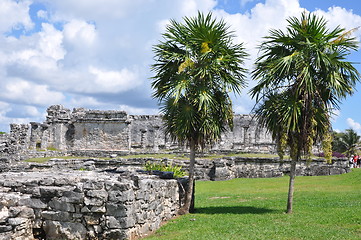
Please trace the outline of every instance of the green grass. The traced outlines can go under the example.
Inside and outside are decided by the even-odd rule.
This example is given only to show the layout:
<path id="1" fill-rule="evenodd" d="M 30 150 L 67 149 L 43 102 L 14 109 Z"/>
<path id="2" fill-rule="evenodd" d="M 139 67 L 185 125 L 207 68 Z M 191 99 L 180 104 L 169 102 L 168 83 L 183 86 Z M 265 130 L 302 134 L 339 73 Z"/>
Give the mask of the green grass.
<path id="1" fill-rule="evenodd" d="M 355 169 L 350 173 L 341 175 L 309 177 L 296 177 L 294 201 L 294 211 L 292 215 L 285 214 L 288 186 L 288 177 L 263 179 L 235 179 L 227 181 L 213 182 L 207 182 L 197 181 L 196 186 L 196 213 L 179 217 L 167 223 L 146 240 L 157 239 L 178 240 L 185 239 L 210 240 L 217 239 L 221 240 L 232 239 L 282 239 L 286 240 L 313 239 L 361 239 L 361 169 Z"/>

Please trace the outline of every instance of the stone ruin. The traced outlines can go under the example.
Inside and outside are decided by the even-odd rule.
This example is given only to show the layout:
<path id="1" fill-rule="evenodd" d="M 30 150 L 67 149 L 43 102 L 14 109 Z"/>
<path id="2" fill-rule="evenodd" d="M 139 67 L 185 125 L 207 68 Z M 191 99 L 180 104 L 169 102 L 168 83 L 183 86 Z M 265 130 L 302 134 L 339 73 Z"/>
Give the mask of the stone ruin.
<path id="1" fill-rule="evenodd" d="M 124 152 L 139 151 L 144 152 L 177 151 L 184 151 L 186 148 L 173 141 L 169 135 L 165 134 L 161 116 L 157 115 L 129 115 L 123 111 L 112 111 L 90 110 L 82 108 L 77 108 L 72 111 L 60 105 L 56 105 L 48 107 L 46 120 L 42 123 L 31 122 L 30 124 L 10 124 L 10 134 L 0 135 L 0 152 L 11 155 L 18 154 L 22 156 L 27 152 L 34 150 L 55 150 L 65 152 L 67 151 L 75 153 L 97 151 L 114 151 L 119 153 Z M 275 147 L 270 134 L 255 121 L 251 115 L 234 115 L 234 129 L 226 132 L 222 134 L 220 141 L 211 146 L 209 150 L 216 151 L 268 152 L 274 152 Z"/>
<path id="2" fill-rule="evenodd" d="M 112 239 L 137 239 L 160 227 L 162 222 L 174 217 L 184 201 L 184 193 L 187 186 L 187 178 L 174 180 L 171 173 L 160 173 L 153 175 L 143 171 L 144 164 L 149 161 L 167 164 L 177 164 L 187 170 L 189 163 L 185 160 L 178 160 L 143 158 L 130 159 L 120 158 L 124 154 L 150 152 L 154 153 L 174 151 L 184 153 L 186 147 L 172 141 L 164 132 L 161 116 L 151 115 L 129 115 L 122 111 L 111 111 L 89 110 L 78 108 L 71 111 L 59 105 L 48 107 L 45 123 L 11 124 L 10 134 L 0 134 L 0 239 L 28 240 L 43 239 L 89 239 L 93 240 Z M 290 163 L 286 160 L 281 162 L 277 159 L 255 158 L 226 157 L 212 160 L 197 158 L 195 168 L 196 180 L 224 180 L 242 177 L 279 177 L 289 173 Z M 220 141 L 209 147 L 208 151 L 243 152 L 274 152 L 275 146 L 269 134 L 249 115 L 234 115 L 234 129 L 223 133 Z M 297 167 L 297 175 L 326 175 L 347 173 L 349 168 L 347 159 L 334 159 L 333 164 L 327 164 L 322 160 L 315 160 L 311 162 L 301 161 Z M 47 163 L 30 163 L 19 161 L 28 157 L 53 156 Z M 59 156 L 87 156 L 83 159 L 60 159 Z M 106 161 L 98 157 L 112 157 Z"/>
<path id="3" fill-rule="evenodd" d="M 163 180 L 155 176 L 138 174 L 126 175 L 103 172 L 100 174 L 93 171 L 63 171 L 55 173 L 49 171 L 43 172 L 2 173 L 0 181 L 0 239 L 25 240 L 45 239 L 50 240 L 68 239 L 77 240 L 100 240 L 104 239 L 109 240 L 134 239 L 144 236 L 160 227 L 161 223 L 175 216 L 181 204 L 183 194 L 180 190 L 179 183 L 174 179 Z"/>

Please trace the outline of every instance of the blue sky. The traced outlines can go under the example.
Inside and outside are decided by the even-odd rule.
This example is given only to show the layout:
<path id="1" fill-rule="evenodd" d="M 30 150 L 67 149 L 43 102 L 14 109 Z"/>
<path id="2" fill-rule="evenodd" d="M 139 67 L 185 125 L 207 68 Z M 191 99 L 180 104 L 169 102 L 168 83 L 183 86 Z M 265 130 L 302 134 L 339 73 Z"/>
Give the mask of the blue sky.
<path id="1" fill-rule="evenodd" d="M 330 28 L 340 25 L 348 30 L 361 25 L 361 5 L 358 1 L 314 0 L 146 0 L 121 1 L 117 0 L 90 0 L 84 1 L 62 0 L 0 0 L 0 131 L 8 132 L 10 123 L 44 122 L 47 106 L 54 104 L 61 104 L 68 108 L 83 107 L 91 109 L 107 109 L 124 110 L 131 114 L 158 114 L 157 102 L 151 98 L 150 78 L 152 74 L 148 68 L 153 62 L 152 46 L 161 40 L 161 35 L 170 19 L 180 20 L 184 16 L 194 16 L 198 10 L 205 12 L 212 11 L 215 17 L 224 19 L 236 33 L 235 42 L 243 44 L 251 55 L 245 66 L 251 70 L 258 53 L 257 46 L 272 27 L 285 29 L 287 17 L 299 16 L 302 11 L 307 10 L 323 16 L 329 21 Z M 353 128 L 361 134 L 361 115 L 358 107 L 361 97 L 361 85 L 358 83 L 356 93 L 344 100 L 333 121 L 333 129 L 343 131 L 348 128 Z M 255 102 L 247 94 L 248 89 L 256 83 L 249 78 L 249 87 L 243 91 L 242 95 L 234 98 L 234 112 L 242 114 L 249 114 Z M 360 52 L 354 52 L 350 56 L 349 61 L 360 62 Z M 353 34 L 360 40 L 361 29 Z M 361 64 L 356 64 L 357 69 L 361 72 Z"/>

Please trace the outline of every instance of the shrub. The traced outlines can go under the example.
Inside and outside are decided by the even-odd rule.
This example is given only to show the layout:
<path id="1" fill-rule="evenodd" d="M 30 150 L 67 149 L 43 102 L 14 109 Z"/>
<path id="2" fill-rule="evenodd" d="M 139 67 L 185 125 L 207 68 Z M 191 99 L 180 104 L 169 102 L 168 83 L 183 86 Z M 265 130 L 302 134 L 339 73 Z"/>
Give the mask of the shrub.
<path id="1" fill-rule="evenodd" d="M 148 161 L 148 162 L 145 163 L 145 167 L 144 165 L 146 171 L 158 171 L 169 172 L 173 172 L 174 178 L 180 178 L 186 176 L 187 174 L 182 168 L 181 166 L 170 164 L 167 165 L 163 163 L 153 163 Z"/>

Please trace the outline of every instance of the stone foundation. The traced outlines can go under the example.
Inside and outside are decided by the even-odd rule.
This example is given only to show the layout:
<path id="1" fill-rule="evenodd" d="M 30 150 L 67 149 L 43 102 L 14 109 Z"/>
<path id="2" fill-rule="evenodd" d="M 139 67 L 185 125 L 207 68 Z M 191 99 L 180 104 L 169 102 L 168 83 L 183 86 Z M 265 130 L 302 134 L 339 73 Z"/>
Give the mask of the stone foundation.
<path id="1" fill-rule="evenodd" d="M 123 175 L 116 173 L 112 173 L 89 171 L 59 171 L 55 174 L 48 172 L 0 173 L 0 239 L 17 239 L 21 240 L 40 239 L 54 240 L 63 239 L 112 239 L 116 240 L 123 239 L 135 239 L 159 228 L 161 223 L 175 216 L 180 204 L 180 188 L 176 179 L 164 180 L 155 176 L 143 175 Z"/>

